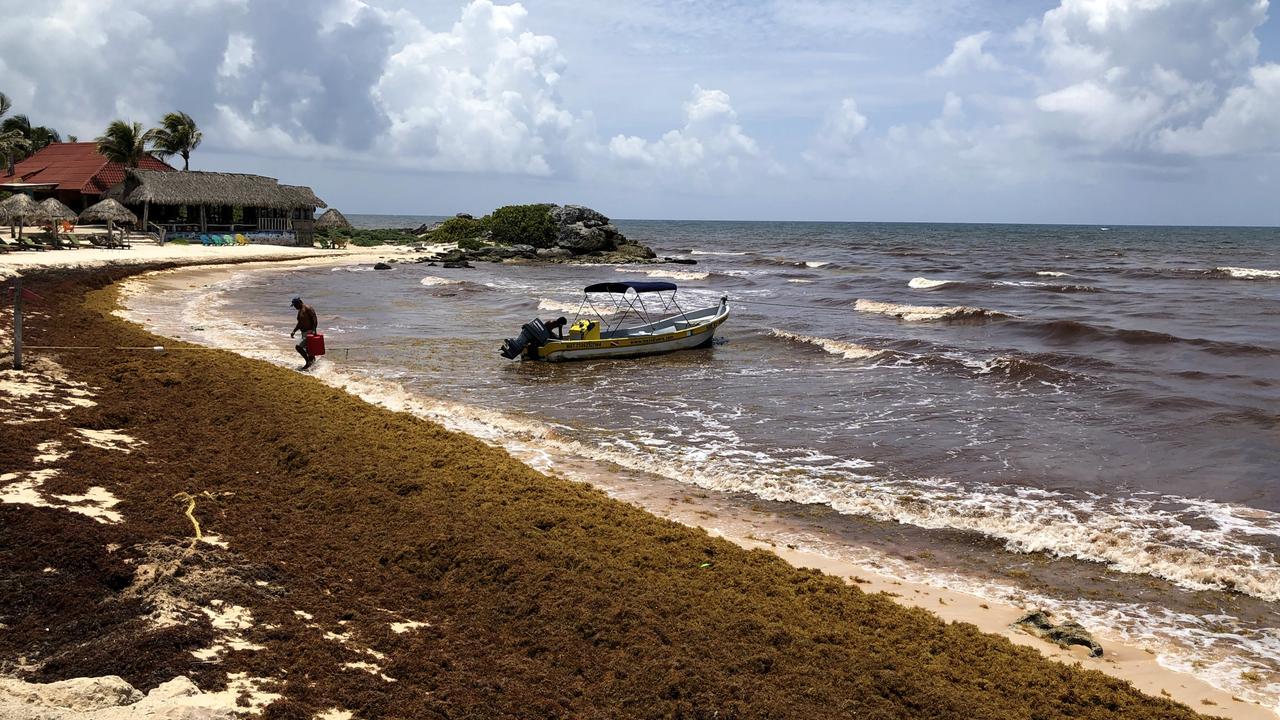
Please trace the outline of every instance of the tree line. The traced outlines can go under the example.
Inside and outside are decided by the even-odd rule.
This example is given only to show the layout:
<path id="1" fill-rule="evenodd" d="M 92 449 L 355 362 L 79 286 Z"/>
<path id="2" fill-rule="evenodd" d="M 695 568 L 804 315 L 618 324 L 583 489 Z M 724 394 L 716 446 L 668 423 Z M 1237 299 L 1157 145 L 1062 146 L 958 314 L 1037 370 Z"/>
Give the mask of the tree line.
<path id="1" fill-rule="evenodd" d="M 95 141 L 98 151 L 109 160 L 136 168 L 147 152 L 163 158 L 178 156 L 183 159 L 183 171 L 189 170 L 190 155 L 201 143 L 203 135 L 194 119 L 185 112 L 176 111 L 165 114 L 157 127 L 145 130 L 141 123 L 114 120 Z M 12 108 L 11 101 L 4 93 L 0 93 L 0 156 L 4 156 L 8 169 L 12 174 L 16 162 L 23 160 L 49 145 L 63 141 L 59 132 L 53 128 L 33 125 L 28 116 L 21 114 L 8 115 Z M 76 136 L 68 136 L 67 142 L 78 142 Z"/>

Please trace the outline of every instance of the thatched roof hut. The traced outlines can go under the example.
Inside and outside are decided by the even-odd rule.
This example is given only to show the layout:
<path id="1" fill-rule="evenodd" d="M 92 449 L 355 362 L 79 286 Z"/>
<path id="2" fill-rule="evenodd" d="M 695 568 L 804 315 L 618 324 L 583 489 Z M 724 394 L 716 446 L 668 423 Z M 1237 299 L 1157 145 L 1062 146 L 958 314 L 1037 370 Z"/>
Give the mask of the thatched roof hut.
<path id="1" fill-rule="evenodd" d="M 105 222 L 109 225 L 116 223 L 136 224 L 138 220 L 137 216 L 113 198 L 108 198 L 93 205 L 80 213 L 79 220 L 86 223 Z"/>
<path id="2" fill-rule="evenodd" d="M 247 174 L 192 171 L 177 173 L 130 169 L 124 182 L 112 193 L 127 205 L 147 205 L 220 207 L 224 206 L 286 210 L 328 207 L 308 187 L 283 185 L 273 178 Z"/>
<path id="3" fill-rule="evenodd" d="M 349 230 L 353 227 L 341 212 L 335 208 L 329 208 L 316 220 L 315 227 L 318 230 Z"/>
<path id="4" fill-rule="evenodd" d="M 49 218 L 53 220 L 73 220 L 77 218 L 77 214 L 70 208 L 56 198 L 49 198 L 39 203 L 40 207 L 44 210 Z"/>
<path id="5" fill-rule="evenodd" d="M 12 196 L 0 203 L 0 220 L 17 228 L 17 237 L 21 238 L 23 234 L 23 227 L 29 223 L 36 223 L 47 222 L 49 218 L 46 211 L 28 195 L 20 193 Z"/>
<path id="6" fill-rule="evenodd" d="M 38 222 L 49 220 L 47 212 L 37 203 L 29 195 L 18 193 L 0 202 L 0 217 L 6 222 L 12 224 L 31 221 Z"/>

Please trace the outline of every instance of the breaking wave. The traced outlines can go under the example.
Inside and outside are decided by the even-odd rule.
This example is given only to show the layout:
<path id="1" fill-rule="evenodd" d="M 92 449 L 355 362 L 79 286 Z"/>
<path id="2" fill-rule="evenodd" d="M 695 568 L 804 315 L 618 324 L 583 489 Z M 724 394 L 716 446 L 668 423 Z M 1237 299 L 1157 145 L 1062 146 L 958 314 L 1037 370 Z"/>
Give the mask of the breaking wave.
<path id="1" fill-rule="evenodd" d="M 1238 267 L 1223 266 L 1214 268 L 1211 272 L 1217 275 L 1223 275 L 1238 279 L 1280 279 L 1280 270 L 1268 270 Z"/>
<path id="2" fill-rule="evenodd" d="M 1049 277 L 1071 277 L 1073 276 L 1065 272 L 1051 271 L 1037 271 L 1036 274 L 1038 276 Z"/>
<path id="3" fill-rule="evenodd" d="M 1066 293 L 1086 292 L 1103 292 L 1100 288 L 1088 285 L 1078 284 L 1056 284 L 1049 282 L 1024 280 L 1020 281 L 1010 281 L 995 281 L 994 286 L 1032 288 L 1039 291 Z"/>
<path id="4" fill-rule="evenodd" d="M 987 320 L 1009 318 L 1008 314 L 985 308 L 965 306 L 923 306 L 899 304 L 863 299 L 858 299 L 855 303 L 855 310 L 862 312 L 880 314 L 898 318 L 906 321 L 917 322 L 967 320 Z"/>
<path id="5" fill-rule="evenodd" d="M 702 280 L 708 278 L 710 274 L 709 272 L 699 272 L 668 270 L 637 270 L 629 268 L 615 268 L 616 272 L 631 273 L 639 272 L 649 277 L 658 278 L 666 278 L 691 281 L 696 280 Z"/>
<path id="6" fill-rule="evenodd" d="M 829 338 L 810 336 L 788 332 L 778 329 L 770 329 L 770 334 L 776 337 L 793 342 L 813 345 L 827 352 L 850 360 L 871 358 L 878 357 L 890 352 L 882 349 L 871 348 L 853 343 Z"/>
<path id="7" fill-rule="evenodd" d="M 976 374 L 1000 377 L 1016 381 L 1037 381 L 1056 386 L 1072 380 L 1075 376 L 1070 372 L 1062 370 L 1030 358 L 1007 355 L 1002 355 L 985 362 L 976 370 Z"/>
<path id="8" fill-rule="evenodd" d="M 696 255 L 719 256 L 742 256 L 750 254 L 745 252 L 713 251 L 707 251 L 696 249 L 691 249 L 689 254 Z"/>
<path id="9" fill-rule="evenodd" d="M 908 287 L 915 289 L 931 289 L 945 286 L 953 284 L 957 282 L 952 280 L 934 280 L 923 277 L 914 277 L 908 283 Z"/>
<path id="10" fill-rule="evenodd" d="M 437 286 L 461 284 L 463 281 L 459 279 L 438 277 L 429 275 L 424 277 L 420 280 L 420 284 L 427 286 Z"/>

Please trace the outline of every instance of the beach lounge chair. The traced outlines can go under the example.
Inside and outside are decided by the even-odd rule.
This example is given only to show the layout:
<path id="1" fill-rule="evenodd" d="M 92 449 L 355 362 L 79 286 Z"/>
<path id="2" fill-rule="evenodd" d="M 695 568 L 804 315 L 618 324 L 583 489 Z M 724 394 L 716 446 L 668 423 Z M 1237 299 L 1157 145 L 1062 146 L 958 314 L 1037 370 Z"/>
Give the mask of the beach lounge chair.
<path id="1" fill-rule="evenodd" d="M 209 246 L 214 244 L 210 236 L 206 234 L 201 234 L 199 237 L 200 244 L 205 246 Z"/>
<path id="2" fill-rule="evenodd" d="M 245 235 L 241 234 L 235 234 L 234 238 L 237 245 L 245 245 L 249 244 L 249 240 Z"/>
<path id="3" fill-rule="evenodd" d="M 232 235 L 228 234 L 224 234 L 221 236 L 222 244 L 229 246 L 235 244 L 235 241 Z"/>

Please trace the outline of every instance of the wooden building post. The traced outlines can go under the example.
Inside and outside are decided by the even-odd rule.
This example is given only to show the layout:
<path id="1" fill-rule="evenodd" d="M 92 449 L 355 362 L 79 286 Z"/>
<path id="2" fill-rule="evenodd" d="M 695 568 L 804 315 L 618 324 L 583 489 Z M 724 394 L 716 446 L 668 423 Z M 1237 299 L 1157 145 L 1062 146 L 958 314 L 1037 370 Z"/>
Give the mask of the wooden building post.
<path id="1" fill-rule="evenodd" d="M 22 370 L 22 320 L 23 300 L 22 277 L 16 277 L 14 284 L 14 304 L 13 327 L 14 336 L 13 359 L 13 369 Z"/>

